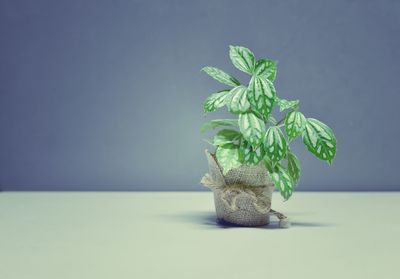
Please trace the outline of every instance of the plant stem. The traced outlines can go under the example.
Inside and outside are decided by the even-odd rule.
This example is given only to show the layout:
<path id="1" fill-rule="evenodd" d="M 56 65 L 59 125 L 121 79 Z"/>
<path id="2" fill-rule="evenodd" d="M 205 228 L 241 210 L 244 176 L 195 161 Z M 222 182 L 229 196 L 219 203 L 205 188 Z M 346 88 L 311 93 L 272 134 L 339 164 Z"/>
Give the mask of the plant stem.
<path id="1" fill-rule="evenodd" d="M 282 123 L 285 119 L 285 117 L 284 117 L 276 123 L 275 126 L 277 126 Z"/>

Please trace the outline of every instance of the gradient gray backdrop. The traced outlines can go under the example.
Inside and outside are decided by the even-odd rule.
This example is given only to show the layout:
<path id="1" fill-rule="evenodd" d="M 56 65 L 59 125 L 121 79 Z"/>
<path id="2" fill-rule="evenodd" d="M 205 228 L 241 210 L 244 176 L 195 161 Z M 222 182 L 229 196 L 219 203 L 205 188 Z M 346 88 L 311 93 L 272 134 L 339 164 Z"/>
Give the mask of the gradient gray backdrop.
<path id="1" fill-rule="evenodd" d="M 208 167 L 203 152 L 207 145 L 201 139 L 199 128 L 206 119 L 228 115 L 222 112 L 203 118 L 202 103 L 208 94 L 225 87 L 199 71 L 204 65 L 214 65 L 245 79 L 229 62 L 228 44 L 248 46 L 259 58 L 268 57 L 279 61 L 277 90 L 281 97 L 301 99 L 301 109 L 307 116 L 318 118 L 332 127 L 338 139 L 338 155 L 332 167 L 308 154 L 299 141 L 293 146 L 302 161 L 303 173 L 299 190 L 400 190 L 398 165 L 400 128 L 398 111 L 400 104 L 400 1 L 217 1 L 149 1 L 32 1 L 0 0 L 0 185 L 3 190 L 201 190 L 198 182 Z"/>

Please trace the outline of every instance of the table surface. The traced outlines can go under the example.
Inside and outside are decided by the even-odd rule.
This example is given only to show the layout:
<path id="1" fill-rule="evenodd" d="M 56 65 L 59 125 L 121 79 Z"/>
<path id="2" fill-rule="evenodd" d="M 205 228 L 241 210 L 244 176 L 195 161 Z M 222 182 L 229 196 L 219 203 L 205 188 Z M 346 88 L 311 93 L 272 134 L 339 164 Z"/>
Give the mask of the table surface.
<path id="1" fill-rule="evenodd" d="M 400 273 L 397 269 L 400 259 L 400 193 L 358 193 L 344 192 L 327 193 L 297 192 L 288 202 L 283 202 L 278 194 L 274 193 L 273 208 L 288 215 L 292 222 L 292 227 L 288 229 L 279 229 L 275 220 L 268 226 L 256 228 L 228 227 L 216 223 L 212 193 L 206 192 L 61 192 L 57 193 L 39 192 L 2 192 L 0 196 L 0 279 L 11 279 L 116 278 L 120 279 L 173 278 L 241 279 L 264 278 L 400 278 Z"/>

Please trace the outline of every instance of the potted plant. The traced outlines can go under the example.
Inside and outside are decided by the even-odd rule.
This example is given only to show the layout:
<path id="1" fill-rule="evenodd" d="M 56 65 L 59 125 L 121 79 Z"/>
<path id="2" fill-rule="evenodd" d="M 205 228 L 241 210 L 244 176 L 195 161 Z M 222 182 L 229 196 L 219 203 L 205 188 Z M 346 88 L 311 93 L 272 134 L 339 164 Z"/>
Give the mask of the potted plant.
<path id="1" fill-rule="evenodd" d="M 255 226 L 269 224 L 269 214 L 275 214 L 281 220 L 280 225 L 287 226 L 288 222 L 285 216 L 271 209 L 271 197 L 275 187 L 286 201 L 290 198 L 299 180 L 301 172 L 299 160 L 290 148 L 290 143 L 300 136 L 306 148 L 319 159 L 331 164 L 336 154 L 336 139 L 331 129 L 325 124 L 314 118 L 306 118 L 298 109 L 300 100 L 286 100 L 278 97 L 274 86 L 277 70 L 277 62 L 269 59 L 256 59 L 254 55 L 249 49 L 239 46 L 230 46 L 229 55 L 234 67 L 252 76 L 248 84 L 241 84 L 238 79 L 215 67 L 203 67 L 203 71 L 216 80 L 230 87 L 209 95 L 204 102 L 204 112 L 209 113 L 226 106 L 229 112 L 235 115 L 235 119 L 213 119 L 202 126 L 202 132 L 210 128 L 221 128 L 209 143 L 216 147 L 215 153 L 211 154 L 206 150 L 209 167 L 209 173 L 202 178 L 202 184 L 213 190 L 216 209 L 217 218 L 230 223 L 246 226 Z M 272 116 L 273 108 L 278 106 L 283 118 L 278 121 Z"/>

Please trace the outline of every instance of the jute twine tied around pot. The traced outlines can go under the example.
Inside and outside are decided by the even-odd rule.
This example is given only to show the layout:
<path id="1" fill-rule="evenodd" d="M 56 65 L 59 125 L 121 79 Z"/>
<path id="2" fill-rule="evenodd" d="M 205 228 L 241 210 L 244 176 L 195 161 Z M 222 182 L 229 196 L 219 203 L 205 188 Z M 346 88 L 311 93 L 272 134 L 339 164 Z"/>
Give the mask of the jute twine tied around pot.
<path id="1" fill-rule="evenodd" d="M 219 219 L 231 223 L 246 226 L 259 226 L 268 224 L 270 215 L 276 216 L 279 220 L 279 227 L 285 228 L 290 226 L 289 219 L 284 215 L 271 209 L 271 201 L 274 185 L 270 178 L 266 169 L 262 164 L 253 166 L 243 165 L 229 171 L 224 176 L 222 169 L 217 162 L 214 155 L 209 153 L 207 150 L 205 151 L 209 166 L 209 172 L 203 176 L 201 183 L 213 191 L 217 217 Z"/>

